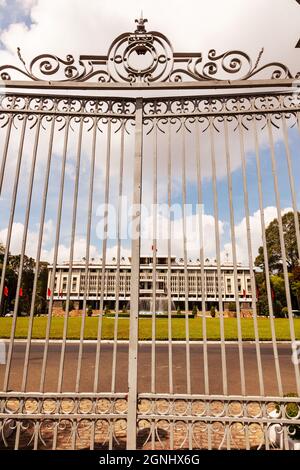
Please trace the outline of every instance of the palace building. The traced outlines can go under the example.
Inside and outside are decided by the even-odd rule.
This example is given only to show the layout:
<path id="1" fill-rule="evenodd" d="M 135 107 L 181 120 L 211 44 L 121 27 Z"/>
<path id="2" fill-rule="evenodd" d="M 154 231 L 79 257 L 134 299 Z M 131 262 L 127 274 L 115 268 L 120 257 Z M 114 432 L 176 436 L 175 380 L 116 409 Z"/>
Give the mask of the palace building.
<path id="1" fill-rule="evenodd" d="M 184 310 L 185 306 L 186 291 L 185 284 L 186 278 L 188 283 L 188 299 L 189 311 L 196 305 L 201 310 L 202 295 L 204 295 L 207 310 L 214 306 L 218 308 L 219 304 L 219 293 L 217 267 L 216 263 L 206 259 L 204 267 L 204 286 L 202 287 L 201 265 L 199 260 L 195 261 L 190 260 L 187 264 L 187 271 L 182 259 L 171 257 L 171 266 L 170 275 L 172 310 L 179 308 Z M 74 302 L 75 308 L 82 308 L 85 291 L 88 305 L 95 309 L 99 308 L 101 296 L 101 285 L 102 263 L 91 262 L 88 267 L 88 280 L 85 279 L 85 261 L 73 263 L 71 276 L 70 299 Z M 104 305 L 111 309 L 115 308 L 117 293 L 117 279 L 119 278 L 118 286 L 119 294 L 119 309 L 130 306 L 130 292 L 131 270 L 130 258 L 122 258 L 119 267 L 119 274 L 116 260 L 106 263 L 104 277 L 104 290 L 103 295 Z M 153 298 L 153 256 L 140 257 L 140 297 L 141 303 L 151 302 Z M 168 299 L 168 257 L 156 256 L 156 308 Z M 240 308 L 247 309 L 252 308 L 252 299 L 250 267 L 237 264 L 237 277 Z M 230 302 L 235 302 L 234 267 L 229 262 L 221 265 L 221 284 L 223 308 L 227 309 Z M 56 266 L 55 281 L 53 296 L 54 306 L 60 307 L 67 297 L 69 268 L 68 262 Z M 49 265 L 47 298 L 50 299 L 51 293 L 51 282 L 53 266 Z"/>

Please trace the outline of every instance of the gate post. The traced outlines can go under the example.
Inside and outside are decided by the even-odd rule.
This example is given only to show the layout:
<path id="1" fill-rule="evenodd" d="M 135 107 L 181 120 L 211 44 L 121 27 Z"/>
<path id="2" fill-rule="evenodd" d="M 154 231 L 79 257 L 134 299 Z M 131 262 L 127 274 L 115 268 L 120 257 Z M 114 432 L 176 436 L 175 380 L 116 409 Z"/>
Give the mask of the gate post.
<path id="1" fill-rule="evenodd" d="M 139 304 L 140 265 L 141 227 L 141 208 L 142 186 L 142 158 L 143 136 L 143 103 L 142 98 L 136 98 L 136 104 L 135 127 L 135 148 L 134 165 L 133 212 L 132 219 L 131 270 L 130 309 L 129 351 L 128 382 L 128 407 L 127 430 L 127 449 L 132 450 L 136 449 L 137 428 L 137 366 L 138 344 L 138 326 Z"/>

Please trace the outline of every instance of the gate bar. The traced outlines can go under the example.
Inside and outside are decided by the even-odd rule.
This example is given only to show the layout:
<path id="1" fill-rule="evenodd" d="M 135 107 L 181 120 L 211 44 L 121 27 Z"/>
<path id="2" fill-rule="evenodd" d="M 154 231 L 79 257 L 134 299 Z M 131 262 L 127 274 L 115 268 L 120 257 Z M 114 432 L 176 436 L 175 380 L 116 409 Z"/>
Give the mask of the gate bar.
<path id="1" fill-rule="evenodd" d="M 44 392 L 45 381 L 47 360 L 51 327 L 54 291 L 55 283 L 55 279 L 57 264 L 59 244 L 60 233 L 62 212 L 63 198 L 64 189 L 65 183 L 65 175 L 67 155 L 69 137 L 70 125 L 70 117 L 68 116 L 65 121 L 65 131 L 64 136 L 63 151 L 60 184 L 58 210 L 56 224 L 55 245 L 54 249 L 53 262 L 51 282 L 50 289 L 51 291 L 48 311 L 45 342 L 40 381 L 40 392 Z"/>
<path id="2" fill-rule="evenodd" d="M 209 371 L 208 360 L 207 337 L 206 310 L 206 300 L 205 302 L 206 291 L 204 265 L 205 260 L 204 251 L 204 243 L 203 220 L 203 197 L 202 174 L 202 165 L 200 143 L 201 145 L 200 138 L 201 132 L 199 119 L 196 121 L 195 138 L 196 153 L 197 183 L 197 191 L 199 212 L 200 252 L 201 276 L 201 298 L 202 320 L 203 355 L 204 390 L 205 394 L 209 394 Z M 210 442 L 210 433 L 211 429 L 208 426 L 208 439 Z M 198 274 L 197 276 L 197 284 L 198 282 Z"/>
<path id="3" fill-rule="evenodd" d="M 277 343 L 272 299 L 271 295 L 270 272 L 269 267 L 267 246 L 266 237 L 266 227 L 264 211 L 263 200 L 262 181 L 261 164 L 260 145 L 258 135 L 257 120 L 255 115 L 253 122 L 253 129 L 255 145 L 255 151 L 256 169 L 258 185 L 258 190 L 260 213 L 261 229 L 263 246 L 265 273 L 265 279 L 266 283 L 269 314 L 271 331 L 273 352 L 274 358 L 278 391 L 279 395 L 283 397 L 283 391 L 280 367 Z"/>
<path id="4" fill-rule="evenodd" d="M 111 119 L 109 118 L 107 122 L 107 131 L 106 154 L 105 177 L 104 202 L 104 219 L 102 249 L 101 285 L 100 310 L 98 319 L 97 338 L 97 342 L 95 363 L 94 384 L 94 392 L 96 393 L 98 389 L 99 380 L 101 347 L 102 331 L 103 322 L 104 304 L 104 291 L 105 285 L 106 263 L 107 250 L 108 232 L 108 208 L 109 200 L 110 182 L 111 152 Z M 106 289 L 106 298 L 107 296 L 107 290 L 108 278 L 107 276 Z M 87 278 L 84 282 L 88 282 Z"/>
<path id="5" fill-rule="evenodd" d="M 214 135 L 214 123 L 212 118 L 210 116 L 209 120 L 210 142 L 212 175 L 213 197 L 214 204 L 215 234 L 216 253 L 217 267 L 217 277 L 218 289 L 219 305 L 220 325 L 221 347 L 222 380 L 224 396 L 228 394 L 227 369 L 226 357 L 225 336 L 224 316 L 223 307 L 222 281 L 221 274 L 220 244 L 219 216 L 217 183 L 216 166 L 215 144 Z"/>
<path id="6" fill-rule="evenodd" d="M 76 168 L 74 188 L 73 203 L 72 217 L 71 234 L 70 246 L 69 261 L 69 267 L 67 283 L 67 294 L 65 312 L 64 317 L 63 334 L 61 351 L 59 369 L 58 376 L 57 391 L 60 392 L 62 391 L 63 381 L 63 377 L 65 362 L 66 342 L 67 338 L 69 313 L 71 290 L 72 274 L 73 270 L 74 252 L 75 237 L 77 218 L 78 198 L 79 188 L 80 170 L 81 160 L 82 146 L 83 124 L 83 118 L 80 118 L 80 122 L 78 140 L 77 145 Z"/>
<path id="7" fill-rule="evenodd" d="M 238 341 L 239 358 L 240 372 L 241 388 L 242 396 L 246 394 L 245 372 L 244 365 L 244 356 L 242 340 L 241 313 L 239 297 L 238 286 L 237 256 L 236 244 L 235 223 L 233 200 L 233 191 L 232 178 L 231 159 L 229 146 L 228 123 L 226 116 L 224 120 L 225 150 L 227 178 L 228 194 L 230 214 L 230 225 L 231 239 L 232 255 L 234 275 L 234 292 L 236 308 L 237 323 Z M 226 289 L 225 283 L 223 288 Z"/>
<path id="8" fill-rule="evenodd" d="M 284 235 L 283 231 L 282 214 L 278 181 L 277 169 L 276 160 L 274 139 L 272 127 L 272 122 L 270 117 L 268 114 L 267 119 L 268 136 L 270 145 L 270 153 L 271 157 L 272 171 L 274 187 L 276 202 L 278 225 L 282 259 L 283 270 L 287 305 L 290 330 L 290 336 L 291 342 L 295 342 L 296 339 L 295 334 L 294 319 L 293 321 L 291 296 L 289 282 L 286 254 Z M 297 390 L 297 394 L 300 395 L 300 373 L 298 364 L 295 361 L 294 365 L 296 386 Z"/>
<path id="9" fill-rule="evenodd" d="M 0 194 L 1 196 L 4 176 L 7 158 L 9 145 L 11 134 L 12 127 L 14 116 L 14 114 L 10 114 L 9 119 L 9 124 L 7 129 L 6 132 L 5 142 L 3 151 L 3 155 L 1 164 L 0 175 Z M 15 102 L 15 98 L 14 98 L 12 103 L 12 107 L 14 107 Z"/>
<path id="10" fill-rule="evenodd" d="M 97 135 L 97 129 L 98 119 L 97 117 L 93 119 L 93 129 L 92 146 L 90 164 L 89 192 L 88 201 L 88 213 L 86 230 L 87 236 L 86 240 L 85 263 L 85 279 L 83 301 L 83 306 L 82 311 L 80 333 L 80 341 L 77 362 L 77 367 L 75 389 L 76 392 L 79 392 L 82 363 L 83 349 L 84 336 L 87 305 L 88 276 L 90 255 L 91 228 L 92 220 L 93 203 L 95 168 L 96 153 Z"/>
<path id="11" fill-rule="evenodd" d="M 26 206 L 24 226 L 22 240 L 20 259 L 19 263 L 17 284 L 16 291 L 12 325 L 9 345 L 7 362 L 6 366 L 4 384 L 4 391 L 8 390 L 11 365 L 12 360 L 16 327 L 20 296 L 20 290 L 22 283 L 22 278 L 24 263 L 27 239 L 30 215 L 32 199 L 33 188 L 36 166 L 37 155 L 40 136 L 41 124 L 41 119 L 40 115 L 37 119 L 37 126 L 35 134 L 33 152 L 31 164 L 30 175 L 28 185 L 27 201 Z"/>
<path id="12" fill-rule="evenodd" d="M 51 122 L 51 127 L 48 147 L 48 151 L 43 193 L 42 202 L 37 249 L 35 270 L 33 287 L 28 328 L 26 348 L 24 361 L 24 365 L 21 389 L 22 393 L 26 391 L 29 363 L 34 317 L 35 301 L 37 289 L 41 254 L 44 230 L 47 198 L 49 186 L 49 181 L 53 149 L 53 141 L 56 119 L 53 115 Z"/>
<path id="13" fill-rule="evenodd" d="M 283 87 L 294 87 L 297 79 L 261 79 L 257 80 L 212 80 L 194 81 L 172 82 L 149 82 L 145 83 L 141 82 L 129 83 L 124 83 L 110 82 L 106 83 L 92 82 L 85 82 L 63 81 L 65 82 L 37 80 L 36 81 L 24 80 L 1 80 L 0 85 L 4 88 L 45 89 L 55 89 L 62 90 L 66 89 L 77 90 L 137 90 L 182 89 L 224 89 L 228 88 L 232 89 L 245 88 L 264 88 L 268 87 L 272 88 Z"/>
<path id="14" fill-rule="evenodd" d="M 249 201 L 247 180 L 246 167 L 245 145 L 242 121 L 240 116 L 238 116 L 238 125 L 240 149 L 240 153 L 242 168 L 243 189 L 244 197 L 244 204 L 246 224 L 248 258 L 250 270 L 251 285 L 252 297 L 252 304 L 254 328 L 255 335 L 256 355 L 257 361 L 258 373 L 260 392 L 263 396 L 264 392 L 264 384 L 261 358 L 259 342 L 259 336 L 257 319 L 256 296 L 256 284 L 254 271 L 253 266 L 254 266 L 251 236 L 250 220 Z M 240 106 L 238 104 L 238 109 Z"/>
<path id="15" fill-rule="evenodd" d="M 141 241 L 140 237 L 141 229 L 141 206 L 142 184 L 142 162 L 143 140 L 143 102 L 142 98 L 137 98 L 136 103 L 135 136 L 134 180 L 133 205 L 134 208 L 132 230 L 132 250 L 131 279 L 130 312 L 129 358 L 128 373 L 128 408 L 127 431 L 127 450 L 136 450 L 137 425 L 136 421 L 137 409 L 137 367 L 138 345 L 138 330 L 139 298 L 140 255 Z M 138 231 L 138 237 L 134 230 L 135 226 Z"/>

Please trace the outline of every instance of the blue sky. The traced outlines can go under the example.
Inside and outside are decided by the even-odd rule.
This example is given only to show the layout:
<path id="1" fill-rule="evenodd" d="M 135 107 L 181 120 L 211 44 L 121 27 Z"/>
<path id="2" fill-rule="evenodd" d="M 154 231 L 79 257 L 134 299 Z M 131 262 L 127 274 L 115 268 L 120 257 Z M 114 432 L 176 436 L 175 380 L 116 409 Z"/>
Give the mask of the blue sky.
<path id="1" fill-rule="evenodd" d="M 11 24 L 16 23 L 21 23 L 25 24 L 29 29 L 32 24 L 31 11 L 19 0 L 2 0 L 2 5 L 0 4 L 0 29 L 4 29 L 8 28 Z M 1 48 L 5 47 L 1 41 L 0 43 Z"/>

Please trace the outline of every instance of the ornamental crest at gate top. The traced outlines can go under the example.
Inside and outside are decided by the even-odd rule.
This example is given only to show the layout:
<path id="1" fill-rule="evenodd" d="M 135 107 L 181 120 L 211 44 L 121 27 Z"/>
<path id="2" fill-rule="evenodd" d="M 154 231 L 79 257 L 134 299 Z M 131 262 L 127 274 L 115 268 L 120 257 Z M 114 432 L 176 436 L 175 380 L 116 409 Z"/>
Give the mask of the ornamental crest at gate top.
<path id="1" fill-rule="evenodd" d="M 159 32 L 146 30 L 147 19 L 141 18 L 136 21 L 136 28 L 133 33 L 127 32 L 117 37 L 112 43 L 106 56 L 100 55 L 80 55 L 76 60 L 72 55 L 68 55 L 63 59 L 51 54 L 42 54 L 35 57 L 28 66 L 21 55 L 20 47 L 17 51 L 21 66 L 11 65 L 0 65 L 0 78 L 5 81 L 16 80 L 26 78 L 35 81 L 48 81 L 51 77 L 51 82 L 92 82 L 101 84 L 110 83 L 140 84 L 163 83 L 194 82 L 230 80 L 245 80 L 253 78 L 274 79 L 296 79 L 300 78 L 300 71 L 294 75 L 287 66 L 279 62 L 273 62 L 262 65 L 263 48 L 258 54 L 254 62 L 247 53 L 237 50 L 229 51 L 219 54 L 213 48 L 209 51 L 206 58 L 200 53 L 184 53 L 175 52 L 168 38 Z"/>

